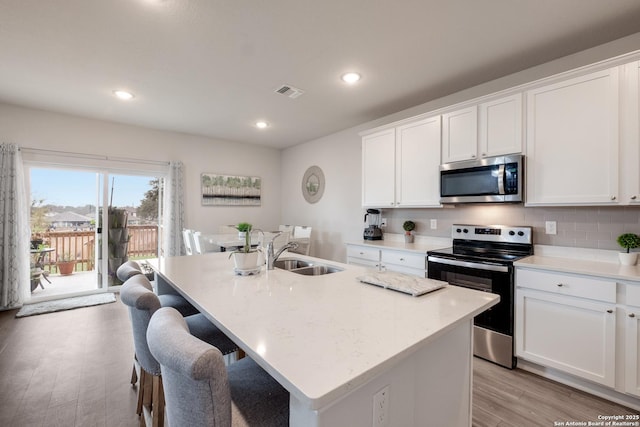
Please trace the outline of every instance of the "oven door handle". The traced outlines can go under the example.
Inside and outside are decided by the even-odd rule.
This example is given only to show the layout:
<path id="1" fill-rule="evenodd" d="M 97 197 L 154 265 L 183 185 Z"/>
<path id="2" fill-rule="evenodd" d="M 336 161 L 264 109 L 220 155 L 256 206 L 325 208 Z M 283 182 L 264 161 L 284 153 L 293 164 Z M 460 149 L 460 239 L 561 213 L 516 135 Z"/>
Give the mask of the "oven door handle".
<path id="1" fill-rule="evenodd" d="M 509 267 L 504 265 L 491 263 L 479 263 L 463 261 L 435 256 L 428 256 L 428 261 L 443 264 L 462 267 L 475 269 L 492 271 L 501 272 L 509 272 Z"/>

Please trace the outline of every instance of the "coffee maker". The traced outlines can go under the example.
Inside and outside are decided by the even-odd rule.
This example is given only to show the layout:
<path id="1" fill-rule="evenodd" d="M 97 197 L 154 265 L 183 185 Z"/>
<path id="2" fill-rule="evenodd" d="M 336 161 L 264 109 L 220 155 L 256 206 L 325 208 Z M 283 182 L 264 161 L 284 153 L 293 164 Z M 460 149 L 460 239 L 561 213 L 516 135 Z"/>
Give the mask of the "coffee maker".
<path id="1" fill-rule="evenodd" d="M 382 231 L 380 227 L 381 214 L 380 210 L 376 209 L 368 209 L 364 217 L 364 220 L 367 226 L 364 230 L 363 236 L 364 240 L 383 240 L 383 235 Z"/>

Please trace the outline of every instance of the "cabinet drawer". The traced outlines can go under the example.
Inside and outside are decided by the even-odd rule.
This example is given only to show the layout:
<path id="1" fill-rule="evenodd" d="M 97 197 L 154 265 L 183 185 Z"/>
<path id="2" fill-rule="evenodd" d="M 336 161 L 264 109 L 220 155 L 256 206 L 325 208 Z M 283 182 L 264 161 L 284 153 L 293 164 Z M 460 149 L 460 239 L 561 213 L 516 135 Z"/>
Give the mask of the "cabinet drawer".
<path id="1" fill-rule="evenodd" d="M 516 269 L 516 286 L 523 288 L 528 288 L 565 295 L 573 296 L 613 303 L 616 303 L 616 281 L 597 279 L 589 277 L 551 272 L 537 271 L 522 269 Z"/>
<path id="2" fill-rule="evenodd" d="M 377 262 L 380 260 L 380 250 L 376 248 L 372 248 L 360 246 L 347 246 L 347 256 L 350 258 L 358 258 L 372 261 Z"/>
<path id="3" fill-rule="evenodd" d="M 630 284 L 626 283 L 626 304 L 631 306 L 640 307 L 640 284 Z"/>
<path id="4" fill-rule="evenodd" d="M 393 251 L 383 250 L 381 253 L 381 260 L 383 264 L 393 264 L 407 267 L 417 269 L 426 270 L 426 254 L 420 254 L 397 251 Z"/>

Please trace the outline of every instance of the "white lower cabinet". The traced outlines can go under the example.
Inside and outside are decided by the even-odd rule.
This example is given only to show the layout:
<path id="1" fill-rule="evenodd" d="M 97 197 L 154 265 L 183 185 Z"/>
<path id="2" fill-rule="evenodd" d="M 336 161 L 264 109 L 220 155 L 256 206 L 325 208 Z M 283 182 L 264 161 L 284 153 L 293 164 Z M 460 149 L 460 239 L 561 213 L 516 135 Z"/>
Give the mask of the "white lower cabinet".
<path id="1" fill-rule="evenodd" d="M 348 264 L 364 266 L 365 267 L 378 268 L 380 264 L 380 251 L 378 248 L 374 248 L 362 245 L 363 246 L 347 244 L 347 262 Z"/>
<path id="2" fill-rule="evenodd" d="M 625 391 L 630 394 L 640 397 L 640 285 L 626 284 L 625 294 L 626 296 L 626 304 L 622 311 L 624 315 L 623 321 L 625 336 Z"/>
<path id="3" fill-rule="evenodd" d="M 554 368 L 609 387 L 615 387 L 616 325 L 616 281 L 601 280 L 573 275 L 517 269 L 516 278 L 516 355 L 526 360 L 545 366 Z"/>
<path id="4" fill-rule="evenodd" d="M 373 247 L 365 245 L 347 244 L 347 263 L 367 267 L 376 268 L 382 271 L 392 271 L 424 277 L 426 277 L 426 255 L 422 253 L 400 250 Z"/>
<path id="5" fill-rule="evenodd" d="M 393 250 L 383 249 L 381 252 L 381 265 L 384 270 L 392 271 L 424 277 L 426 277 L 426 255 L 422 254 Z"/>

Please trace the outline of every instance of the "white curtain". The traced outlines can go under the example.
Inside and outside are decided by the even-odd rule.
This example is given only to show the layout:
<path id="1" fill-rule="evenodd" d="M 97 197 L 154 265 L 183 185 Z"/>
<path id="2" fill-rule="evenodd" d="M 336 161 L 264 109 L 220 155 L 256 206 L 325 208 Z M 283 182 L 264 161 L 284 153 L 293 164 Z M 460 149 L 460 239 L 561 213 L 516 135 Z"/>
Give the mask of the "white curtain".
<path id="1" fill-rule="evenodd" d="M 184 244 L 181 232 L 184 226 L 184 189 L 183 166 L 182 162 L 170 162 L 169 169 L 169 173 L 165 183 L 163 203 L 163 228 L 164 232 L 163 241 L 164 242 L 163 249 L 164 256 L 176 256 L 185 254 Z"/>
<path id="2" fill-rule="evenodd" d="M 29 245 L 30 237 L 28 203 L 24 183 L 24 175 L 21 155 L 19 149 L 16 145 L 2 143 L 0 147 L 0 310 L 21 305 L 28 295 L 30 289 L 29 272 Z"/>

